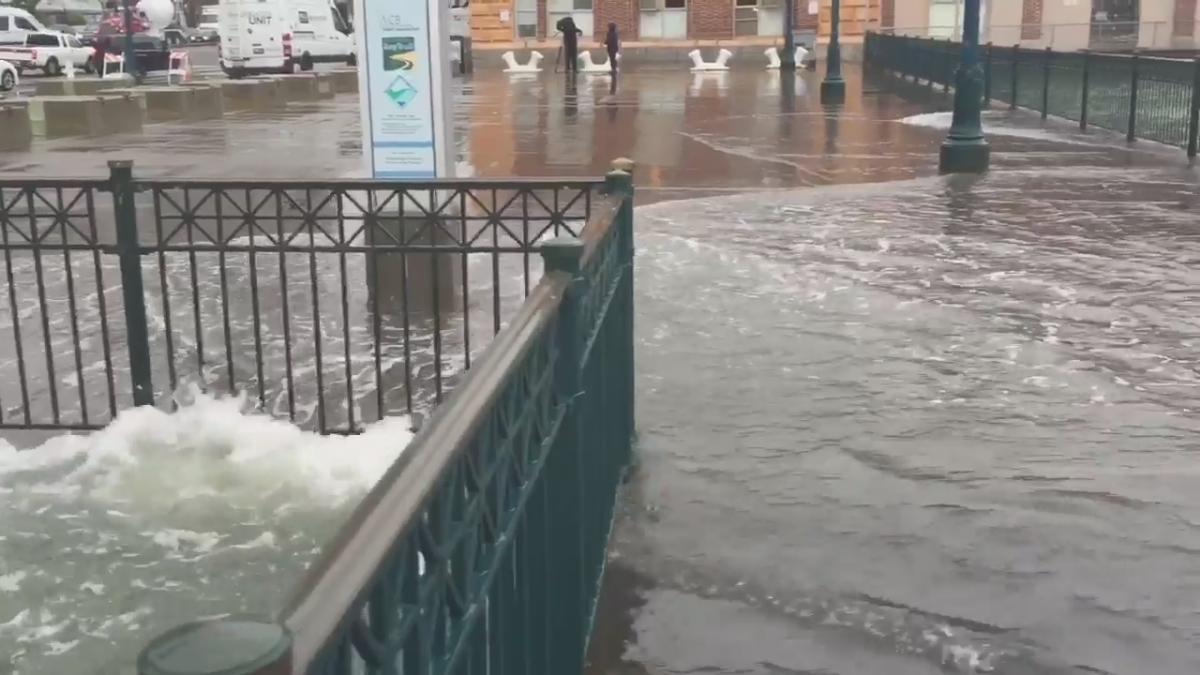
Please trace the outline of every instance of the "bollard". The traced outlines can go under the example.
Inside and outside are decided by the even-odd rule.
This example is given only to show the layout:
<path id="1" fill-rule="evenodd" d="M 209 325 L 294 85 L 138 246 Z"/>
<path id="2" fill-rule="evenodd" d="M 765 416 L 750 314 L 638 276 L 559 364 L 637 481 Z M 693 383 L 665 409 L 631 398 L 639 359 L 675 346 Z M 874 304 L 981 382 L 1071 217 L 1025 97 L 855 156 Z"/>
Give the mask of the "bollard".
<path id="1" fill-rule="evenodd" d="M 122 160 L 108 162 L 117 234 L 117 250 L 121 276 L 134 406 L 154 405 L 154 396 L 151 374 L 151 362 L 141 256 L 134 196 L 136 189 L 132 175 L 133 162 Z"/>

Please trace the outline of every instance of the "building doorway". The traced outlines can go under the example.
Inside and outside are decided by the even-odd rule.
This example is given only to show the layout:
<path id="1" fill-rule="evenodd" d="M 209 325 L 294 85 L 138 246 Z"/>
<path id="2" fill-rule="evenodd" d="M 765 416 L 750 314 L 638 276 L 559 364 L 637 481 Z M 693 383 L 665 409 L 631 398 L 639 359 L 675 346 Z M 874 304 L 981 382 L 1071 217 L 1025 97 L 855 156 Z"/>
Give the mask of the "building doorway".
<path id="1" fill-rule="evenodd" d="M 558 21 L 568 16 L 572 18 L 576 26 L 582 33 L 582 39 L 590 41 L 594 35 L 593 10 L 593 0 L 547 0 L 547 32 L 553 34 Z"/>
<path id="2" fill-rule="evenodd" d="M 753 36 L 782 36 L 784 23 L 784 0 L 735 0 L 734 13 L 734 33 L 736 37 Z"/>
<path id="3" fill-rule="evenodd" d="M 639 39 L 683 39 L 687 37 L 687 11 L 686 0 L 639 0 Z"/>
<path id="4" fill-rule="evenodd" d="M 930 0 L 928 28 L 928 37 L 942 39 L 961 40 L 964 12 L 964 0 Z M 985 28 L 989 23 L 987 19 L 987 2 L 980 2 L 980 32 L 981 36 L 986 32 Z"/>

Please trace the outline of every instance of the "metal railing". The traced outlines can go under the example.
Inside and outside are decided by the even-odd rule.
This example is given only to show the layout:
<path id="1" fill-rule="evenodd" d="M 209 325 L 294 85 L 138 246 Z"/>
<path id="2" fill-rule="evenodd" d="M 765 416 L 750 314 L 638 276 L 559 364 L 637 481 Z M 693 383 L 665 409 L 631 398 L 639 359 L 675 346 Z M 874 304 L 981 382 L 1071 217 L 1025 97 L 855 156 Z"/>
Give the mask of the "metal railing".
<path id="1" fill-rule="evenodd" d="M 1123 55 L 1001 47 L 988 44 L 980 51 L 984 77 L 984 107 L 996 102 L 1039 112 L 1043 119 L 1053 116 L 1078 122 L 1080 130 L 1096 127 L 1123 133 L 1129 142 L 1142 138 L 1185 149 L 1189 158 L 1196 156 L 1200 128 L 1200 59 L 1191 61 Z M 960 57 L 960 43 L 941 40 L 869 34 L 865 49 L 868 68 L 880 69 L 924 85 L 950 90 Z"/>
<path id="2" fill-rule="evenodd" d="M 366 497 L 277 618 L 229 617 L 186 626 L 162 635 L 139 658 L 139 673 L 208 672 L 197 656 L 210 653 L 220 672 L 248 675 L 387 673 L 581 674 L 599 589 L 618 488 L 631 458 L 634 427 L 633 388 L 633 186 L 628 170 L 611 171 L 581 238 L 562 236 L 540 246 L 546 272 L 519 310 L 395 464 Z"/>
<path id="3" fill-rule="evenodd" d="M 1150 22 L 1112 21 L 1022 24 L 994 24 L 986 20 L 981 23 L 981 41 L 1007 46 L 1018 45 L 1022 47 L 1041 49 L 1048 47 L 1061 51 L 1088 49 L 1095 51 L 1121 51 L 1192 48 L 1196 46 L 1194 25 L 1164 21 Z M 879 29 L 878 33 L 899 36 L 957 40 L 961 39 L 962 24 L 937 24 L 939 25 L 895 27 Z"/>
<path id="4" fill-rule="evenodd" d="M 354 433 L 388 415 L 432 410 L 521 304 L 537 278 L 541 240 L 579 232 L 592 211 L 602 180 L 469 180 L 402 184 L 357 180 L 311 181 L 145 179 L 135 175 L 131 164 L 117 162 L 106 177 L 88 180 L 0 178 L 0 429 L 97 430 L 130 405 L 173 406 L 193 390 L 238 393 L 266 412 L 320 433 Z"/>

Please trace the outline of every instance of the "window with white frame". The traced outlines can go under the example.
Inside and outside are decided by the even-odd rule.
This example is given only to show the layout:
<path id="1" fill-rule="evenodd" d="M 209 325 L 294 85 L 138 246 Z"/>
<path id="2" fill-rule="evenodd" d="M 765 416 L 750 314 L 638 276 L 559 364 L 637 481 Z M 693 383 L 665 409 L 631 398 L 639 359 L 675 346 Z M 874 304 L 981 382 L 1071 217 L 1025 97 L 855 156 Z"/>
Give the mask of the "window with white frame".
<path id="1" fill-rule="evenodd" d="M 687 0 L 639 0 L 639 39 L 683 39 L 687 37 Z"/>

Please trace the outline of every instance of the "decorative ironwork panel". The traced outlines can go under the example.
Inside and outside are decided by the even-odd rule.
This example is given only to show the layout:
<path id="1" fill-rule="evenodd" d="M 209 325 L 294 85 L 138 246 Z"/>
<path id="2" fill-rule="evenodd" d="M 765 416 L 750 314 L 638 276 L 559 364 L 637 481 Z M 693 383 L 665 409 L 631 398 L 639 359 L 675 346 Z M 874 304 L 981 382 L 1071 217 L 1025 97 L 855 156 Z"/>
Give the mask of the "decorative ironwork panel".
<path id="1" fill-rule="evenodd" d="M 129 389 L 123 386 L 129 367 L 127 354 L 115 348 L 109 318 L 123 311 L 120 294 L 108 292 L 117 276 L 113 255 L 115 240 L 110 196 L 101 193 L 108 185 L 102 181 L 0 181 L 0 261 L 5 287 L 0 295 L 0 427 L 73 430 L 96 428 L 115 415 L 118 409 L 130 403 Z"/>
<path id="2" fill-rule="evenodd" d="M 307 672 L 311 675 L 340 675 L 354 672 L 391 673 L 509 672 L 519 675 L 534 671 L 529 645 L 509 643 L 510 634 L 528 626 L 545 607 L 529 603 L 530 588 L 518 588 L 518 563 L 529 565 L 531 556 L 541 557 L 540 566 L 550 566 L 552 554 L 543 533 L 554 513 L 543 500 L 533 507 L 534 493 L 545 488 L 540 478 L 567 408 L 555 391 L 557 332 L 552 325 L 539 334 L 469 441 L 466 449 L 440 478 L 420 517 L 408 528 L 372 587 L 366 590 L 361 605 L 353 610 L 339 635 L 324 647 Z M 545 630 L 546 616 L 536 618 Z M 494 660 L 491 670 L 487 665 L 490 651 Z M 520 655 L 505 650 L 522 650 Z"/>
<path id="3" fill-rule="evenodd" d="M 499 335 L 461 386 L 365 499 L 277 622 L 289 644 L 271 652 L 273 661 L 244 666 L 244 673 L 291 672 L 308 675 L 445 675 L 463 673 L 527 675 L 581 675 L 605 563 L 619 485 L 633 453 L 633 190 L 629 173 L 614 170 L 604 181 L 607 208 L 589 221 L 581 237 L 563 236 L 541 245 L 546 272 L 511 324 Z M 189 635 L 188 631 L 170 631 L 143 652 L 144 658 Z"/>
<path id="4" fill-rule="evenodd" d="M 984 69 L 988 74 L 988 91 L 991 99 L 1034 110 L 1043 114 L 1079 122 L 1081 128 L 1097 127 L 1123 133 L 1130 142 L 1140 137 L 1185 149 L 1190 157 L 1196 156 L 1200 137 L 1200 62 L 1125 54 L 1066 52 L 989 46 L 983 50 Z M 938 40 L 871 34 L 867 65 L 934 84 L 943 82 L 942 72 L 958 62 L 958 45 Z"/>
<path id="5" fill-rule="evenodd" d="M 129 405 L 175 405 L 196 391 L 242 394 L 262 411 L 324 433 L 354 433 L 389 414 L 429 412 L 440 402 L 529 294 L 539 272 L 535 257 L 543 240 L 581 233 L 603 182 L 596 180 L 532 181 L 438 181 L 408 184 L 355 180 L 325 182 L 137 180 L 129 164 L 115 165 L 107 181 L 0 181 L 0 220 L 7 287 L 0 310 L 0 335 L 14 352 L 0 363 L 0 428 L 97 429 Z"/>

